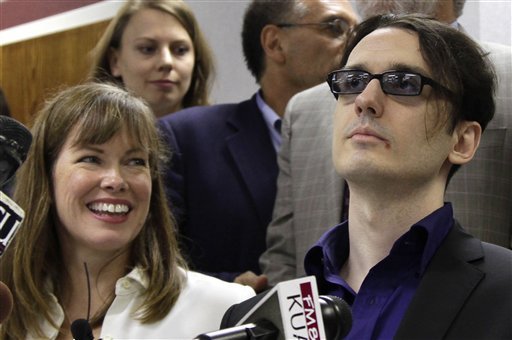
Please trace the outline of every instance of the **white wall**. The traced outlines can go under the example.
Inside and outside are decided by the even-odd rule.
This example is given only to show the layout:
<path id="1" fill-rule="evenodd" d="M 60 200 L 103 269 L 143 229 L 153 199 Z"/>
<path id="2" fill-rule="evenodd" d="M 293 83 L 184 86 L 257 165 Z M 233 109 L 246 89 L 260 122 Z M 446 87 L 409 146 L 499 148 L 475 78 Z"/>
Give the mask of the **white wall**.
<path id="1" fill-rule="evenodd" d="M 217 0 L 209 1 L 185 0 L 193 10 L 205 36 L 208 40 L 215 56 L 217 69 L 216 81 L 213 85 L 211 99 L 215 103 L 238 102 L 249 98 L 255 93 L 258 88 L 254 78 L 246 67 L 242 52 L 241 31 L 244 12 L 249 1 L 223 1 Z"/>
<path id="2" fill-rule="evenodd" d="M 512 0 L 467 0 L 465 5 L 463 14 L 459 21 L 470 35 L 477 40 L 500 43 L 507 45 L 512 45 Z"/>

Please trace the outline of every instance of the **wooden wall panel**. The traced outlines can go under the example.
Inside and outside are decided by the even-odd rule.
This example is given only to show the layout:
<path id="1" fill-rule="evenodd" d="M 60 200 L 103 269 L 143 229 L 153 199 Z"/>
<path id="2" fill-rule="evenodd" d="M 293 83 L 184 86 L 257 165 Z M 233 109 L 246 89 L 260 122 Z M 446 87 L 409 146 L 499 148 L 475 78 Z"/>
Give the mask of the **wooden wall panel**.
<path id="1" fill-rule="evenodd" d="M 0 22 L 0 29 L 4 29 L 27 23 L 36 20 L 77 9 L 100 1 L 101 0 L 74 0 L 70 1 L 42 0 L 23 1 L 17 0 L 2 0 L 0 3 Z"/>
<path id="2" fill-rule="evenodd" d="M 13 117 L 23 123 L 29 125 L 33 117 L 41 107 L 47 97 L 62 87 L 77 84 L 85 80 L 90 66 L 90 52 L 97 42 L 109 22 L 107 21 L 97 23 L 8 45 L 0 46 L 0 84 L 7 98 Z"/>

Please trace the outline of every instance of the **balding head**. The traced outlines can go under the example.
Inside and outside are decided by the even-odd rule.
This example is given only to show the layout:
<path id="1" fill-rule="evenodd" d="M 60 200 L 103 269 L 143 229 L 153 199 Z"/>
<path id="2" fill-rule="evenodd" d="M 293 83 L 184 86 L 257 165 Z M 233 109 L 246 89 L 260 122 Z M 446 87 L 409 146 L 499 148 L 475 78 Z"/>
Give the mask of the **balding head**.
<path id="1" fill-rule="evenodd" d="M 465 3 L 465 0 L 353 0 L 356 9 L 362 20 L 364 20 L 372 16 L 384 14 L 408 14 L 417 13 L 429 16 L 437 19 L 443 22 L 450 23 L 456 20 L 462 14 Z"/>

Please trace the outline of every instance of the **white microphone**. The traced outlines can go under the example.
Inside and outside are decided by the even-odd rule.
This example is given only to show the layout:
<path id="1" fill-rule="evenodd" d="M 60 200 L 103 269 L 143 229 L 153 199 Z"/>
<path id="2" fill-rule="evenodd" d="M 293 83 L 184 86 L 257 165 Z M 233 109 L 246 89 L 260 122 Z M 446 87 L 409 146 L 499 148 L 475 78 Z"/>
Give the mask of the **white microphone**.
<path id="1" fill-rule="evenodd" d="M 195 339 L 204 340 L 241 340 L 250 339 L 273 340 L 296 339 L 312 340 L 321 339 L 334 340 L 341 339 L 348 334 L 352 325 L 352 317 L 350 307 L 342 299 L 332 296 L 318 296 L 315 276 L 302 278 L 279 283 L 254 305 L 248 313 L 242 317 L 235 327 L 198 335 Z"/>
<path id="2" fill-rule="evenodd" d="M 8 196 L 1 191 L 0 192 L 0 258 L 11 241 L 14 237 L 20 225 L 24 218 L 25 214 L 23 210 Z"/>

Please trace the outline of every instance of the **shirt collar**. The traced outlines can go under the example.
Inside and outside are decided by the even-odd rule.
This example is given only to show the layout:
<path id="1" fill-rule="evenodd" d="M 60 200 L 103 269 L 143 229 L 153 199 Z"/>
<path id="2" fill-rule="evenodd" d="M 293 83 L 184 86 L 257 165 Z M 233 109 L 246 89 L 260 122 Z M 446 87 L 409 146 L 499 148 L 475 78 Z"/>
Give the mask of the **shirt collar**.
<path id="1" fill-rule="evenodd" d="M 423 229 L 426 233 L 427 240 L 424 245 L 421 263 L 420 273 L 423 274 L 430 261 L 454 224 L 453 211 L 451 203 L 445 203 L 442 207 L 436 210 L 412 226 L 411 230 L 416 228 Z"/>
<path id="2" fill-rule="evenodd" d="M 145 291 L 148 287 L 149 283 L 149 279 L 142 268 L 138 267 L 135 267 L 125 276 L 117 280 L 116 285 L 116 295 L 127 295 L 135 293 L 133 292 Z M 49 304 L 51 308 L 49 313 L 52 320 L 56 325 L 60 326 L 64 321 L 64 312 L 56 297 L 53 292 L 54 288 L 51 280 L 46 279 L 44 284 L 45 290 L 49 292 L 50 300 Z M 40 321 L 40 326 L 45 335 L 45 338 L 57 338 L 59 329 L 54 327 L 46 318 L 41 317 Z M 31 333 L 30 328 L 27 335 L 27 339 L 37 339 L 38 337 Z"/>
<path id="3" fill-rule="evenodd" d="M 270 134 L 272 142 L 276 151 L 278 151 L 280 147 L 281 143 L 281 136 L 280 132 L 276 128 L 276 121 L 279 126 L 282 119 L 277 114 L 263 99 L 261 89 L 256 94 L 256 102 L 259 109 L 262 113 L 263 118 L 266 124 Z"/>
<path id="4" fill-rule="evenodd" d="M 418 222 L 411 226 L 410 230 L 400 237 L 394 244 L 390 253 L 400 252 L 406 247 L 411 247 L 415 248 L 421 252 L 420 275 L 423 274 L 435 253 L 454 224 L 452 207 L 450 203 L 445 203 L 444 206 L 433 212 Z M 305 270 L 308 275 L 315 275 L 318 281 L 326 283 L 324 278 L 338 276 L 342 266 L 349 254 L 349 241 L 348 220 L 327 231 L 319 240 L 306 254 L 304 262 Z M 322 287 L 321 282 L 318 287 Z"/>
<path id="5" fill-rule="evenodd" d="M 147 290 L 149 283 L 149 279 L 145 272 L 142 268 L 138 267 L 134 267 L 128 274 L 121 278 L 117 280 L 116 285 L 115 294 L 118 296 L 123 295 L 127 295 L 141 291 Z"/>

